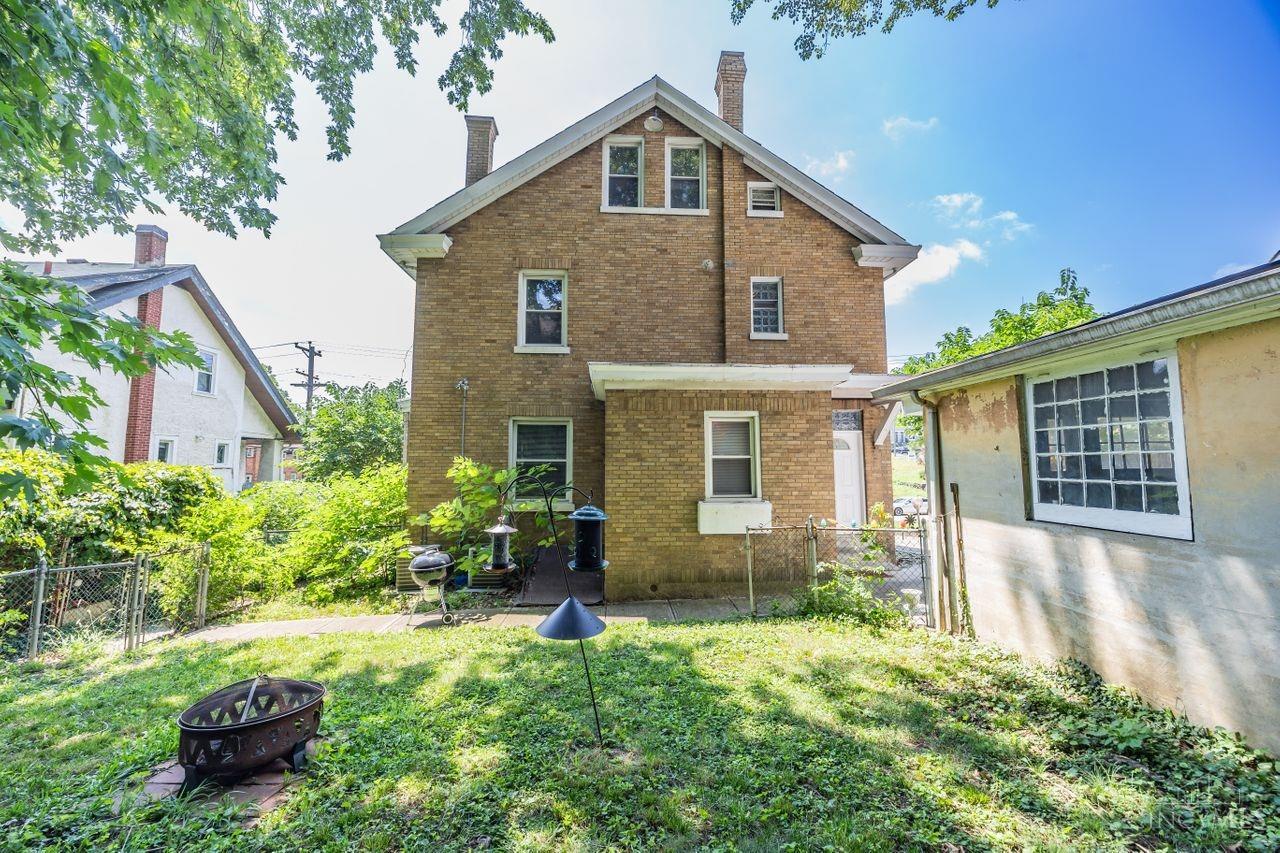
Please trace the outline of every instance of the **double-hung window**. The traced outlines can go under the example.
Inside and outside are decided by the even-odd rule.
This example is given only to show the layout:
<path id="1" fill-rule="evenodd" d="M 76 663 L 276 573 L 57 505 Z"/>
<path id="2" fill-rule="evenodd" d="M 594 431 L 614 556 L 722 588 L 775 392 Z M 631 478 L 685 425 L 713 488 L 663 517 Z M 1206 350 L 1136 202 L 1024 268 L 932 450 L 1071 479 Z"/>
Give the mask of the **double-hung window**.
<path id="1" fill-rule="evenodd" d="M 567 273 L 554 271 L 522 271 L 519 278 L 519 310 L 516 352 L 541 352 L 568 353 L 566 311 Z"/>
<path id="2" fill-rule="evenodd" d="M 673 138 L 667 138 L 667 208 L 674 210 L 702 210 L 706 208 L 705 197 L 705 144 L 701 138 Z"/>
<path id="3" fill-rule="evenodd" d="M 607 208 L 638 208 L 643 206 L 643 137 L 609 137 L 604 142 L 603 175 L 603 205 Z"/>
<path id="4" fill-rule="evenodd" d="M 708 412 L 705 417 L 706 469 L 706 494 L 708 499 L 760 499 L 759 434 L 757 412 Z"/>
<path id="5" fill-rule="evenodd" d="M 556 500 L 564 499 L 567 485 L 572 482 L 572 421 L 568 419 L 516 418 L 510 421 L 509 450 L 509 464 L 520 469 L 544 468 L 537 476 L 548 488 Z M 516 489 L 520 497 L 535 497 L 541 495 L 541 490 L 534 484 L 523 484 Z"/>
<path id="6" fill-rule="evenodd" d="M 1176 355 L 1171 352 L 1120 362 L 1112 362 L 1027 378 L 1033 512 L 1036 519 L 1107 529 L 1191 539 L 1192 527 Z"/>
<path id="7" fill-rule="evenodd" d="M 751 338 L 769 340 L 787 340 L 783 324 L 783 285 L 781 277 L 752 277 L 750 281 L 751 287 Z"/>
<path id="8" fill-rule="evenodd" d="M 175 458 L 174 449 L 175 443 L 173 439 L 158 439 L 156 449 L 156 460 L 159 462 L 173 464 Z"/>
<path id="9" fill-rule="evenodd" d="M 214 461 L 216 466 L 224 466 L 229 464 L 230 454 L 230 442 L 220 441 L 215 444 L 215 457 Z"/>
<path id="10" fill-rule="evenodd" d="M 777 218 L 782 216 L 781 193 L 777 184 L 770 182 L 748 182 L 747 186 L 748 204 L 747 212 L 748 216 Z"/>
<path id="11" fill-rule="evenodd" d="M 195 393 L 206 395 L 211 395 L 215 394 L 216 353 L 201 349 L 196 352 L 202 363 L 196 367 L 194 389 Z"/>

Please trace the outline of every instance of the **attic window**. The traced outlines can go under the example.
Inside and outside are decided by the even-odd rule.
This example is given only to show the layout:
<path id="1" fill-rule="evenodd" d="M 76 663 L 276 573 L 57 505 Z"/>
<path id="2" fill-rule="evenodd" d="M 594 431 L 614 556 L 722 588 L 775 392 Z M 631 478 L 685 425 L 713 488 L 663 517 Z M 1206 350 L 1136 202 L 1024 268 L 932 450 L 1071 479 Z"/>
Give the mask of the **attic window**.
<path id="1" fill-rule="evenodd" d="M 604 142 L 602 203 L 605 208 L 637 208 L 643 205 L 643 137 L 610 137 Z"/>
<path id="2" fill-rule="evenodd" d="M 781 194 L 777 184 L 770 182 L 748 182 L 747 186 L 748 204 L 747 215 L 761 217 L 782 217 Z"/>
<path id="3" fill-rule="evenodd" d="M 668 137 L 667 142 L 667 208 L 673 210 L 706 210 L 705 183 L 705 146 L 702 139 Z"/>

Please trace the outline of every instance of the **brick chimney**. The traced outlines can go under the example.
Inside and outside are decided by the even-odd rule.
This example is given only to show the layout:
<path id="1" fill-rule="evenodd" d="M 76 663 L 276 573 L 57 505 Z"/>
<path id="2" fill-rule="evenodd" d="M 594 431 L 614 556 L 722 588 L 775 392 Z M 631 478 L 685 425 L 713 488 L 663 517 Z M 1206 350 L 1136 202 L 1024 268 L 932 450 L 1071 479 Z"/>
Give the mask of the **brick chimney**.
<path id="1" fill-rule="evenodd" d="M 722 51 L 718 63 L 715 87 L 715 92 L 718 96 L 719 114 L 722 119 L 740 132 L 743 128 L 743 95 L 746 70 L 744 51 Z"/>
<path id="2" fill-rule="evenodd" d="M 143 224 L 135 227 L 135 257 L 134 262 L 136 266 L 163 266 L 165 262 L 168 233 L 157 225 Z"/>
<path id="3" fill-rule="evenodd" d="M 492 172 L 493 153 L 494 143 L 498 134 L 495 118 L 487 116 L 466 115 L 467 135 L 465 183 L 468 187 Z"/>

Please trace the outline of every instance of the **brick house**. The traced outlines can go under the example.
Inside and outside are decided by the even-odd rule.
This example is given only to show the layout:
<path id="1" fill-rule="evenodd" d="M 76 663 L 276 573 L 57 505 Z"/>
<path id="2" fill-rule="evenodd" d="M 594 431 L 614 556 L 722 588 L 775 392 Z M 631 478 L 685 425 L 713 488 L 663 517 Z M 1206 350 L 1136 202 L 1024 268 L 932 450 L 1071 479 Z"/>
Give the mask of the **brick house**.
<path id="1" fill-rule="evenodd" d="M 651 596 L 700 596 L 740 589 L 742 533 L 747 525 L 803 521 L 809 515 L 858 523 L 872 504 L 891 501 L 889 409 L 869 402 L 886 369 L 883 281 L 915 258 L 918 248 L 743 134 L 744 56 L 725 51 L 716 73 L 719 116 L 656 76 L 496 170 L 491 169 L 497 127 L 493 117 L 467 116 L 466 187 L 380 239 L 384 251 L 416 280 L 413 382 L 406 440 L 411 516 L 453 496 L 443 474 L 464 443 L 467 455 L 496 466 L 550 463 L 557 479 L 593 493 L 609 514 L 606 594 L 613 600 Z"/>
<path id="2" fill-rule="evenodd" d="M 118 462 L 155 461 L 209 467 L 231 492 L 258 480 L 281 479 L 280 456 L 286 441 L 296 440 L 297 418 L 195 265 L 167 263 L 168 233 L 154 224 L 137 226 L 133 262 L 33 261 L 23 265 L 29 273 L 63 279 L 83 289 L 95 310 L 107 314 L 137 317 L 141 322 L 167 332 L 182 331 L 192 336 L 203 365 L 154 371 L 132 379 L 113 372 L 92 370 L 85 362 L 48 344 L 39 351 L 39 361 L 91 382 L 106 404 L 93 412 L 87 427 L 107 442 L 106 455 Z M 26 391 L 13 404 L 20 413 L 35 403 Z"/>

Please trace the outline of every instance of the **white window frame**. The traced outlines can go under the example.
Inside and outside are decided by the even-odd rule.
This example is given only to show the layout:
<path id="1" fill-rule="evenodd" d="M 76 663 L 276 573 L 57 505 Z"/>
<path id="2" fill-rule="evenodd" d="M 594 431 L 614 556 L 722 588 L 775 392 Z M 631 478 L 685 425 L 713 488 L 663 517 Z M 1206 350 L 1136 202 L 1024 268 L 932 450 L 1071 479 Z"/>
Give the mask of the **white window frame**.
<path id="1" fill-rule="evenodd" d="M 751 276 L 748 284 L 751 289 L 748 308 L 749 314 L 748 320 L 750 332 L 749 338 L 753 340 L 779 340 L 784 341 L 789 339 L 785 326 L 784 301 L 784 287 L 783 276 Z M 757 282 L 776 282 L 778 286 L 778 320 L 779 332 L 756 332 L 754 325 L 755 295 L 754 288 Z"/>
<path id="2" fill-rule="evenodd" d="M 160 447 L 167 444 L 169 449 L 168 456 L 169 458 L 165 460 L 165 464 L 178 464 L 175 462 L 177 441 L 176 436 L 158 436 L 155 440 L 152 457 L 153 461 L 160 461 Z"/>
<path id="3" fill-rule="evenodd" d="M 1050 370 L 1024 375 L 1024 424 L 1032 514 L 1033 520 L 1084 527 L 1186 540 L 1194 539 L 1179 368 L 1176 347 L 1162 349 L 1113 353 L 1104 358 L 1090 358 L 1057 365 Z M 1170 429 L 1173 441 L 1174 481 L 1178 491 L 1179 514 L 1169 515 L 1123 510 L 1039 503 L 1036 466 L 1034 385 L 1040 383 L 1158 359 L 1166 360 L 1169 381 Z"/>
<path id="4" fill-rule="evenodd" d="M 644 136 L 619 136 L 607 136 L 603 143 L 602 157 L 601 212 L 634 212 L 645 208 Z M 609 178 L 610 148 L 615 147 L 638 147 L 638 203 L 637 207 L 613 206 L 609 205 Z"/>
<path id="5" fill-rule="evenodd" d="M 553 424 L 566 426 L 566 480 L 568 484 L 573 484 L 573 418 L 551 417 L 513 417 L 509 419 L 508 442 L 508 467 L 515 467 L 517 463 L 517 450 L 516 435 L 518 426 L 525 424 Z M 536 510 L 545 506 L 542 498 L 525 496 L 517 498 L 513 493 L 510 497 L 512 508 L 517 511 Z M 573 510 L 572 491 L 566 488 L 565 492 L 558 496 L 553 494 L 553 509 L 560 511 Z"/>
<path id="6" fill-rule="evenodd" d="M 759 417 L 758 411 L 705 411 L 704 416 L 704 450 L 705 496 L 706 501 L 745 501 L 762 500 L 761 477 L 761 459 Z M 718 421 L 744 421 L 750 423 L 750 432 L 752 471 L 752 493 L 748 495 L 715 495 L 713 486 L 712 423 Z"/>
<path id="7" fill-rule="evenodd" d="M 193 393 L 200 396 L 213 397 L 217 395 L 218 361 L 218 351 L 206 347 L 196 346 L 197 354 L 210 356 L 210 368 L 208 372 L 210 377 L 210 390 L 204 391 L 199 388 L 201 374 L 207 372 L 199 367 L 194 367 L 193 386 Z"/>
<path id="8" fill-rule="evenodd" d="M 517 336 L 517 342 L 513 350 L 515 353 L 534 354 L 570 354 L 570 348 L 568 344 L 568 273 L 564 270 L 523 270 L 519 272 L 518 285 Z M 562 283 L 561 313 L 562 317 L 561 330 L 561 344 L 526 343 L 525 337 L 527 300 L 527 284 L 530 279 L 553 279 L 560 279 Z"/>
<path id="9" fill-rule="evenodd" d="M 231 452 L 232 441 L 228 440 L 216 440 L 214 446 L 214 454 L 213 467 L 233 467 Z M 224 457 L 220 462 L 218 458 L 218 452 L 220 448 L 225 448 Z"/>
<path id="10" fill-rule="evenodd" d="M 707 178 L 706 145 L 705 140 L 700 137 L 666 137 L 665 142 L 665 212 L 676 214 L 705 215 L 709 212 L 707 206 Z M 700 153 L 700 173 L 699 177 L 700 201 L 698 208 L 673 208 L 671 203 L 672 159 L 673 149 L 692 149 L 697 148 Z"/>
<path id="11" fill-rule="evenodd" d="M 782 199 L 782 191 L 776 182 L 762 182 L 748 181 L 747 186 L 747 215 L 751 217 L 772 218 L 783 218 Z M 774 193 L 777 207 L 773 210 L 757 210 L 753 208 L 752 199 L 752 190 L 771 189 Z"/>

